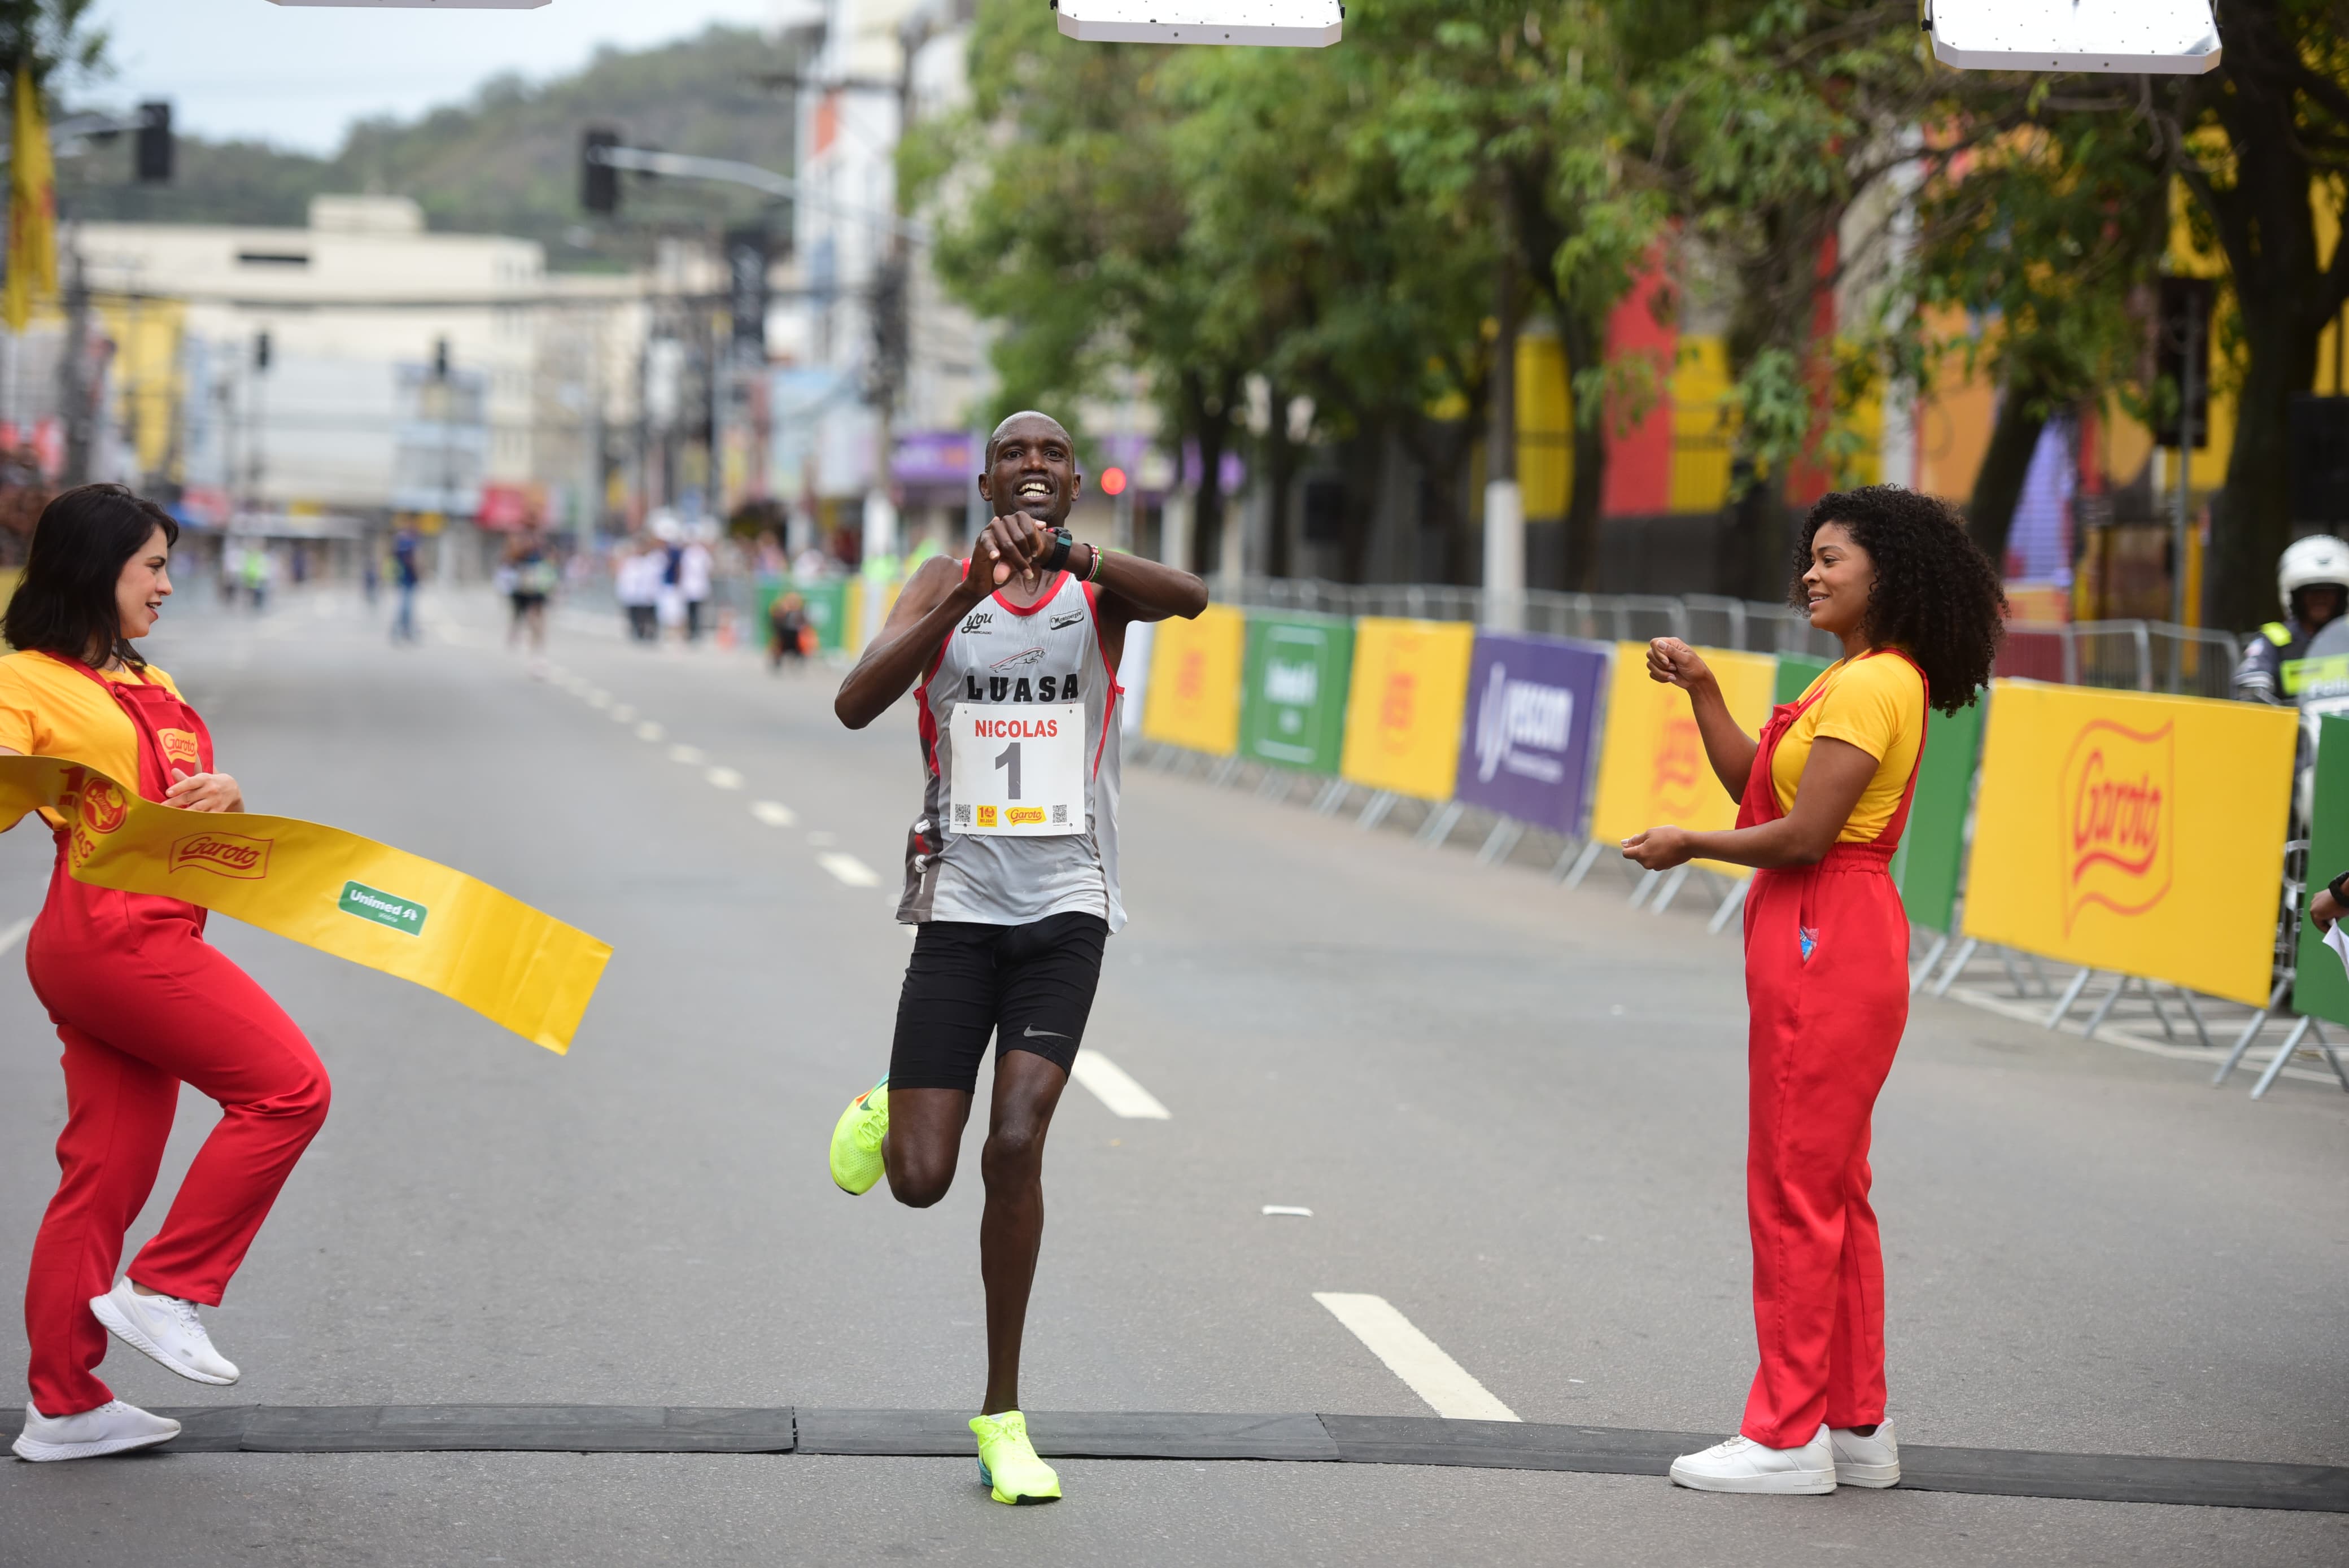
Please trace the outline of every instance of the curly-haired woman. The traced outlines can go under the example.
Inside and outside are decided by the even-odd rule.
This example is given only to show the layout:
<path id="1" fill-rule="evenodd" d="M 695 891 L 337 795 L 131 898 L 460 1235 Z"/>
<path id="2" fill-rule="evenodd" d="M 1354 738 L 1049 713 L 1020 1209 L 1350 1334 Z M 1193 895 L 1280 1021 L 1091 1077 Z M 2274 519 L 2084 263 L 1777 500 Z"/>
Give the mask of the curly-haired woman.
<path id="1" fill-rule="evenodd" d="M 1651 677 L 1688 690 L 1711 766 L 1740 807 L 1734 829 L 1709 833 L 1660 826 L 1624 841 L 1625 856 L 1653 871 L 1703 858 L 1755 867 L 1744 923 L 1750 1018 L 1748 1202 L 1760 1361 L 1738 1437 L 1673 1463 L 1674 1482 L 1707 1491 L 1829 1493 L 1839 1483 L 1890 1487 L 1900 1478 L 1897 1442 L 1885 1413 L 1882 1256 L 1869 1191 L 1870 1114 L 1906 1026 L 1909 989 L 1907 918 L 1888 871 L 1907 818 L 1930 707 L 1955 714 L 1990 676 L 2005 611 L 1998 576 L 1948 504 L 1894 486 L 1826 495 L 1806 517 L 1792 600 L 1846 652 L 1796 702 L 1776 707 L 1758 739 L 1739 729 L 1702 658 L 1677 639 L 1656 639 L 1648 653 Z"/>

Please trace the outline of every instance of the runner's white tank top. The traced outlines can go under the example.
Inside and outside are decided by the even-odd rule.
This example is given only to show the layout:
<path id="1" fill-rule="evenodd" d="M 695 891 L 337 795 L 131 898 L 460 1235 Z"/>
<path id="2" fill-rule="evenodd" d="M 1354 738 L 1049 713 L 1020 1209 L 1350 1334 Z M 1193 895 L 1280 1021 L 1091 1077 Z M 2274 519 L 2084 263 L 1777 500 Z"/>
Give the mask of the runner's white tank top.
<path id="1" fill-rule="evenodd" d="M 1038 605 L 1023 613 L 997 593 L 969 613 L 944 642 L 916 693 L 925 776 L 923 805 L 908 838 L 900 922 L 955 921 L 999 925 L 1027 924 L 1061 913 L 1095 913 L 1114 934 L 1125 924 L 1116 866 L 1121 735 L 1114 710 L 1119 691 L 1102 636 L 1093 588 L 1064 572 Z M 1051 836 L 1011 837 L 954 831 L 949 820 L 954 708 L 965 702 L 1003 706 L 1082 703 L 1084 722 L 1084 832 Z"/>

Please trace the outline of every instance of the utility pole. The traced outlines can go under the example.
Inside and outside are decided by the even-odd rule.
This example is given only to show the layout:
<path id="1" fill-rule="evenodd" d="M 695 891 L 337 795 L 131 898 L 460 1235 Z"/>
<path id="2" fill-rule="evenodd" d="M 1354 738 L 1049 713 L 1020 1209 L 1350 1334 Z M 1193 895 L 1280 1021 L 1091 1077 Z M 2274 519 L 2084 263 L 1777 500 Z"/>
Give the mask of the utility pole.
<path id="1" fill-rule="evenodd" d="M 866 560 L 893 558 L 899 552 L 897 501 L 894 470 L 895 415 L 908 378 L 911 350 L 911 242 L 905 191 L 892 179 L 892 207 L 897 222 L 890 227 L 885 261 L 877 270 L 873 289 L 875 428 L 874 480 L 864 504 L 863 552 Z M 899 29 L 901 54 L 895 88 L 898 143 L 902 143 L 915 119 L 915 69 L 918 53 L 935 33 L 936 23 L 926 12 L 906 18 Z M 877 625 L 879 583 L 873 579 L 875 603 L 868 606 L 868 624 Z"/>
<path id="2" fill-rule="evenodd" d="M 1484 624 L 1502 631 L 1522 630 L 1525 606 L 1525 534 L 1522 491 L 1517 481 L 1516 378 L 1519 327 L 1519 284 L 1508 193 L 1505 189 L 1495 205 L 1500 241 L 1495 284 L 1496 335 L 1488 398 L 1490 420 L 1487 440 L 1483 552 Z"/>
<path id="3" fill-rule="evenodd" d="M 59 366 L 60 410 L 64 427 L 63 484 L 71 488 L 89 481 L 93 440 L 91 412 L 93 391 L 87 376 L 89 299 L 77 229 L 67 229 L 66 333 Z"/>
<path id="4" fill-rule="evenodd" d="M 2201 294 L 2189 289 L 2185 296 L 2183 361 L 2181 378 L 2181 405 L 2178 422 L 2178 480 L 2174 500 L 2172 533 L 2173 623 L 2183 626 L 2189 621 L 2188 583 L 2191 455 L 2197 443 L 2196 402 L 2201 395 L 2200 377 L 2202 369 L 2200 342 L 2205 327 L 2201 315 Z"/>

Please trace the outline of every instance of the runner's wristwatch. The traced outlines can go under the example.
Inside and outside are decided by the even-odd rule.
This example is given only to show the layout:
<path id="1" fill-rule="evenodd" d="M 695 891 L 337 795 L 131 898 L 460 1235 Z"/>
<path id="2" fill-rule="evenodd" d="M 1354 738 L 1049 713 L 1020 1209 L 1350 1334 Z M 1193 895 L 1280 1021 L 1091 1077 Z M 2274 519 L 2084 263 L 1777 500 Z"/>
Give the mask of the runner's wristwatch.
<path id="1" fill-rule="evenodd" d="M 1065 567 L 1073 547 L 1073 535 L 1065 528 L 1056 528 L 1049 531 L 1055 542 L 1048 556 L 1040 564 L 1042 573 L 1048 576 L 1061 571 Z"/>

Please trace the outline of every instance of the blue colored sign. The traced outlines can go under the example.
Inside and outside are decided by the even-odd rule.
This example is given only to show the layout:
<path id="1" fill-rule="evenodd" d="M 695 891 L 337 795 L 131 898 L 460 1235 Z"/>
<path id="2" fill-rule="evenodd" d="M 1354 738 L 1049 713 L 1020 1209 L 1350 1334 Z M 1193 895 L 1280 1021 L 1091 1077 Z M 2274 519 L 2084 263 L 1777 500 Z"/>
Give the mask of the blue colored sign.
<path id="1" fill-rule="evenodd" d="M 1564 834 L 1579 832 L 1586 807 L 1590 759 L 1612 651 L 1607 645 L 1549 637 L 1479 632 L 1474 645 L 1454 796 L 1460 801 Z"/>

